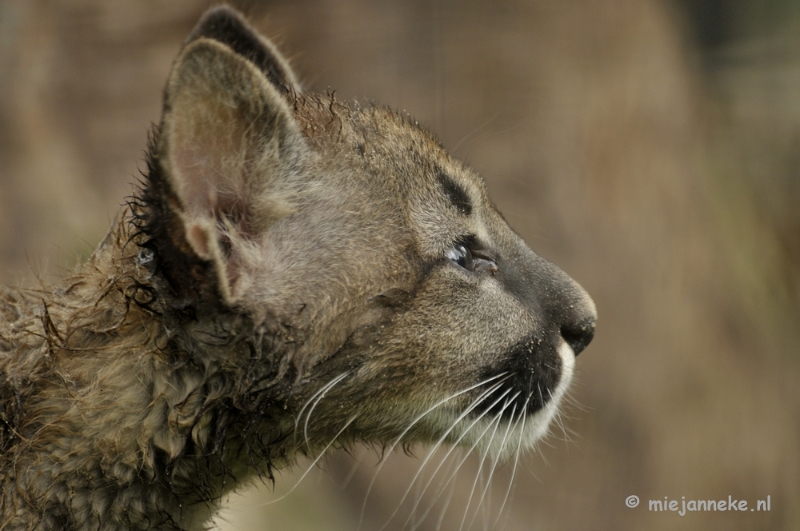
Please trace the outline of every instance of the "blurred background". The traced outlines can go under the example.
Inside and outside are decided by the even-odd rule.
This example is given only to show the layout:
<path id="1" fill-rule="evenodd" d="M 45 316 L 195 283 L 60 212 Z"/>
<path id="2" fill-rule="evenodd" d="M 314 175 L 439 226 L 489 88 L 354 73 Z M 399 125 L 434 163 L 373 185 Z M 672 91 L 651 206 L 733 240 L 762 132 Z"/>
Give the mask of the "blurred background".
<path id="1" fill-rule="evenodd" d="M 409 112 L 436 132 L 446 147 L 483 174 L 492 197 L 511 224 L 537 252 L 560 265 L 593 295 L 601 315 L 595 343 L 580 357 L 571 402 L 551 436 L 519 464 L 512 493 L 498 517 L 514 467 L 501 467 L 486 490 L 487 465 L 473 455 L 446 488 L 436 489 L 439 479 L 411 482 L 428 450 L 417 447 L 412 458 L 396 451 L 379 467 L 376 452 L 334 453 L 313 467 L 306 461 L 278 474 L 276 487 L 259 484 L 234 497 L 217 522 L 225 530 L 451 530 L 500 528 L 508 530 L 659 529 L 799 530 L 800 526 L 800 26 L 799 0 L 430 0 L 249 1 L 233 2 L 281 46 L 310 90 L 336 89 L 338 98 L 380 102 Z M 159 120 L 161 89 L 182 41 L 210 2 L 203 0 L 0 0 L 0 282 L 18 284 L 54 281 L 92 252 L 139 174 L 149 126 Z M 752 506 L 770 496 L 769 512 L 648 512 L 647 500 L 726 499 L 730 496 Z M 635 509 L 624 504 L 631 494 L 643 500 Z"/>

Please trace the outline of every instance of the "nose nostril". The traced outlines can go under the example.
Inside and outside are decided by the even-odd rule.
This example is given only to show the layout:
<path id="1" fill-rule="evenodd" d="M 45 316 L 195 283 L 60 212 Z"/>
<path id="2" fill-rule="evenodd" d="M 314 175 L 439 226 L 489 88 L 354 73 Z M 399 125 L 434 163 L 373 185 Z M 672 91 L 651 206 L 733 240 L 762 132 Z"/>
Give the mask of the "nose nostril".
<path id="1" fill-rule="evenodd" d="M 587 347 L 594 337 L 595 329 L 595 318 L 589 318 L 579 322 L 564 326 L 560 330 L 563 338 L 570 346 L 576 356 Z"/>

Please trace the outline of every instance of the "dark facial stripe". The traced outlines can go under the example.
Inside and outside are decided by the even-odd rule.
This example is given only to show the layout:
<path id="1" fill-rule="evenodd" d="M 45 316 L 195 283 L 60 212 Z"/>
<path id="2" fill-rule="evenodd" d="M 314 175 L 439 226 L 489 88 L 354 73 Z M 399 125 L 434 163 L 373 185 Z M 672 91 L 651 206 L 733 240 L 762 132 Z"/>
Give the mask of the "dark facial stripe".
<path id="1" fill-rule="evenodd" d="M 463 187 L 458 184 L 442 170 L 438 168 L 437 177 L 445 193 L 450 201 L 461 214 L 468 216 L 472 214 L 472 205 L 469 196 Z"/>

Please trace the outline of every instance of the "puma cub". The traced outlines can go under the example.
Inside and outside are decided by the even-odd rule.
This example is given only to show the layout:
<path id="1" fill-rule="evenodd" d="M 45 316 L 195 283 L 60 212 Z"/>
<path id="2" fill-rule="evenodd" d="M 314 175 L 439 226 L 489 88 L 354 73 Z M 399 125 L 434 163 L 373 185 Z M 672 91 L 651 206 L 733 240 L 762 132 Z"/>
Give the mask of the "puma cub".
<path id="1" fill-rule="evenodd" d="M 162 120 L 151 137 L 147 170 L 140 188 L 87 263 L 58 286 L 42 290 L 0 289 L 0 530 L 201 529 L 207 526 L 220 497 L 253 474 L 270 476 L 274 468 L 291 465 L 298 453 L 315 456 L 327 449 L 363 442 L 389 446 L 442 441 L 508 456 L 532 445 L 545 432 L 569 384 L 577 354 L 593 339 L 596 313 L 590 297 L 563 272 L 531 251 L 493 207 L 478 175 L 448 155 L 439 143 L 410 119 L 382 107 L 345 104 L 330 95 L 305 93 L 279 51 L 228 7 L 208 11 L 189 36 L 173 66 L 165 89 Z"/>

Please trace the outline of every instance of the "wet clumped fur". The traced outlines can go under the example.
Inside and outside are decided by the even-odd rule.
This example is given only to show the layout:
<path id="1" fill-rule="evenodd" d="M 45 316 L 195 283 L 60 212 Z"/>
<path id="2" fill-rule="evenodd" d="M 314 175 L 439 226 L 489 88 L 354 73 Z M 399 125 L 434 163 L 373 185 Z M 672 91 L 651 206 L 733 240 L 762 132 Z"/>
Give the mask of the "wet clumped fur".
<path id="1" fill-rule="evenodd" d="M 439 143 L 411 120 L 385 108 L 343 103 L 330 94 L 306 94 L 278 50 L 228 7 L 206 12 L 183 46 L 166 85 L 162 120 L 151 136 L 147 165 L 140 187 L 88 261 L 57 286 L 28 289 L 0 288 L 0 530 L 205 529 L 223 495 L 253 476 L 271 478 L 273 469 L 292 465 L 295 458 L 361 442 L 387 446 L 446 442 L 509 456 L 533 445 L 546 431 L 568 386 L 576 356 L 593 337 L 596 314 L 590 297 L 563 272 L 531 251 L 494 209 L 477 174 L 447 154 Z"/>

